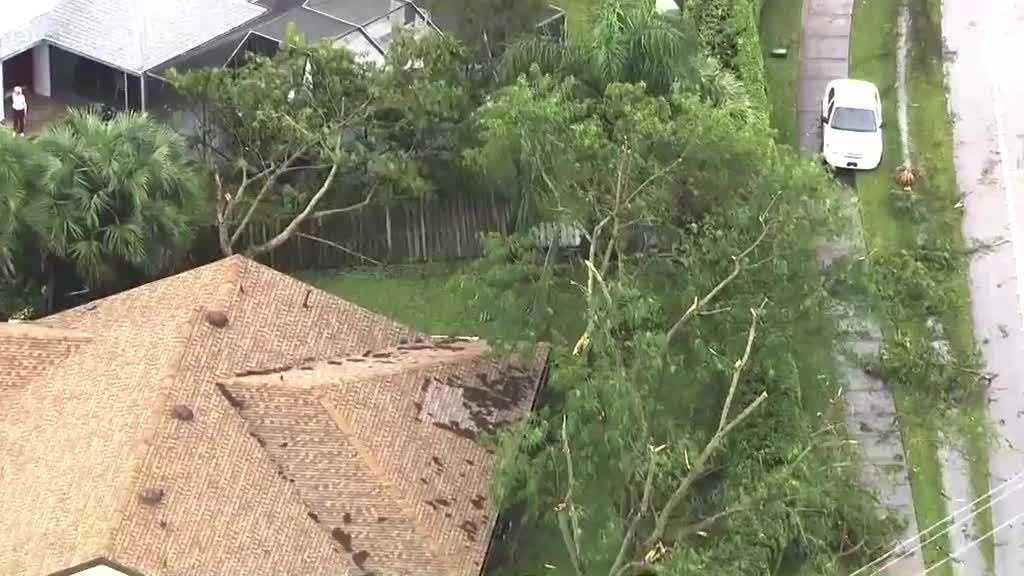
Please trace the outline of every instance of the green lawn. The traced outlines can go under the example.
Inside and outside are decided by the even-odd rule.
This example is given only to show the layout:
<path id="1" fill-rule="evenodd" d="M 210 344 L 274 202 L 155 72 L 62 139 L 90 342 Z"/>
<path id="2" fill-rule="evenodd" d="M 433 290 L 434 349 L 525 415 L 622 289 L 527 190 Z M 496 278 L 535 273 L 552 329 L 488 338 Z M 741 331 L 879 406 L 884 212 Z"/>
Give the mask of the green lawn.
<path id="1" fill-rule="evenodd" d="M 772 126 L 777 132 L 777 142 L 796 146 L 799 66 L 799 58 L 802 8 L 803 0 L 765 0 L 761 13 L 759 27 L 765 67 Z M 771 50 L 775 48 L 785 48 L 789 51 L 785 58 L 771 57 Z"/>
<path id="2" fill-rule="evenodd" d="M 526 334 L 527 326 L 508 325 L 496 326 L 489 321 L 488 315 L 493 312 L 494 304 L 483 305 L 473 300 L 478 297 L 474 288 L 462 286 L 467 277 L 465 264 L 440 264 L 431 264 L 357 268 L 335 271 L 298 273 L 300 279 L 335 295 L 429 334 L 476 336 L 509 340 L 542 340 L 564 344 L 567 339 L 576 339 L 584 329 L 579 311 L 579 289 L 568 282 L 554 286 L 546 303 L 551 312 L 549 330 L 541 334 Z"/>
<path id="3" fill-rule="evenodd" d="M 902 159 L 896 116 L 896 30 L 899 0 L 858 0 L 854 15 L 851 51 L 852 76 L 873 81 L 880 89 L 884 107 L 886 152 L 879 170 L 857 176 L 857 189 L 866 241 L 871 252 L 882 256 L 913 248 L 921 234 L 940 239 L 961 256 L 964 246 L 956 204 L 957 190 L 953 173 L 951 127 L 946 111 L 938 0 L 912 0 L 913 41 L 908 64 L 910 107 L 909 117 L 912 161 L 921 174 L 911 202 L 919 205 L 916 210 L 906 210 L 907 199 L 894 190 L 893 176 Z M 939 428 L 935 422 L 948 423 L 949 406 L 938 406 L 932 399 L 894 383 L 919 526 L 930 526 L 947 515 L 947 504 L 941 493 L 941 463 L 938 456 Z M 988 472 L 983 399 L 979 391 L 955 408 L 959 416 L 945 430 L 961 436 L 972 458 L 970 482 L 976 496 L 988 490 Z M 975 350 L 968 305 L 947 307 L 939 316 L 957 362 L 968 362 Z M 899 335 L 924 343 L 932 339 L 921 314 L 907 314 L 898 319 L 891 318 L 883 327 L 887 341 Z M 934 292 L 944 294 L 955 301 L 968 302 L 966 276 L 962 266 L 954 273 L 933 276 Z M 942 537 L 924 551 L 929 564 L 945 558 L 949 548 L 949 540 Z M 984 512 L 979 521 L 981 533 L 991 528 L 991 516 Z M 995 553 L 989 541 L 983 551 L 990 564 Z M 952 565 L 948 563 L 941 568 L 941 574 L 952 575 Z"/>
<path id="4" fill-rule="evenodd" d="M 393 267 L 389 269 L 361 268 L 332 272 L 316 272 L 299 274 L 301 279 L 349 301 L 431 334 L 466 335 L 475 335 L 479 328 L 479 319 L 468 313 L 464 300 L 458 297 L 450 283 L 458 269 L 453 266 L 429 265 Z"/>

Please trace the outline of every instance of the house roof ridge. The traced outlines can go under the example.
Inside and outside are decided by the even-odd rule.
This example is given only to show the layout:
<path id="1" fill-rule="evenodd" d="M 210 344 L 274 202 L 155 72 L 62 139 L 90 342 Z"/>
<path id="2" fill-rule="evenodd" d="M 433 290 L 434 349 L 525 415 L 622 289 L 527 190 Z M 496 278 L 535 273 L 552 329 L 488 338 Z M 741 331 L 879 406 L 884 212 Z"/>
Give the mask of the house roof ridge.
<path id="1" fill-rule="evenodd" d="M 489 353 L 492 349 L 486 340 L 464 337 L 454 343 L 449 336 L 440 341 L 411 342 L 364 352 L 360 355 L 337 356 L 325 358 L 310 358 L 291 365 L 241 372 L 228 379 L 242 383 L 272 382 L 277 385 L 287 375 L 303 376 L 310 372 L 313 377 L 318 370 L 330 370 L 336 372 L 337 382 L 351 382 L 403 373 L 412 370 L 427 370 Z M 329 384 L 317 381 L 305 385 L 312 388 L 327 388 Z M 299 382 L 292 380 L 288 385 L 299 386 Z M 279 380 L 272 380 L 271 376 L 278 376 Z M 436 355 L 427 356 L 428 352 Z"/>
<path id="2" fill-rule="evenodd" d="M 420 523 L 414 507 L 384 472 L 385 468 L 352 430 L 344 416 L 325 400 L 326 390 L 324 386 L 317 395 L 317 401 L 325 410 L 334 424 L 346 438 L 360 456 L 366 466 L 374 476 L 382 489 L 402 512 L 408 520 L 419 540 L 420 546 L 451 574 L 457 572 L 457 565 L 453 564 L 444 552 L 436 547 L 437 540 Z"/>
<path id="3" fill-rule="evenodd" d="M 108 535 L 104 540 L 104 552 L 109 555 L 115 552 L 118 533 L 129 517 L 130 511 L 129 501 L 139 496 L 143 477 L 142 471 L 150 451 L 154 449 L 161 419 L 164 415 L 171 396 L 170 392 L 177 381 L 183 364 L 203 316 L 202 311 L 198 308 L 191 311 L 187 318 L 180 321 L 170 337 L 180 340 L 172 358 L 168 360 L 161 372 L 154 377 L 154 381 L 158 382 L 158 394 L 147 408 L 149 412 L 141 424 L 140 428 L 133 441 L 132 461 L 128 467 L 128 474 L 122 489 L 113 491 L 120 496 L 112 511 Z"/>
<path id="4" fill-rule="evenodd" d="M 222 280 L 215 292 L 211 303 L 204 305 L 200 302 L 176 326 L 170 337 L 178 340 L 174 355 L 167 363 L 161 373 L 153 378 L 158 384 L 158 393 L 148 408 L 150 412 L 141 423 L 141 427 L 134 441 L 133 460 L 129 468 L 129 477 L 125 480 L 126 486 L 114 510 L 110 535 L 105 544 L 111 548 L 108 552 L 113 552 L 113 543 L 120 528 L 130 513 L 129 501 L 138 496 L 139 490 L 145 488 L 139 485 L 143 477 L 142 470 L 148 454 L 154 447 L 161 421 L 165 416 L 172 401 L 172 391 L 181 374 L 183 365 L 192 346 L 196 345 L 201 323 L 210 322 L 209 311 L 218 310 L 229 316 L 237 298 L 238 288 L 247 268 L 248 259 L 239 255 L 233 255 L 211 265 L 225 267 Z"/>

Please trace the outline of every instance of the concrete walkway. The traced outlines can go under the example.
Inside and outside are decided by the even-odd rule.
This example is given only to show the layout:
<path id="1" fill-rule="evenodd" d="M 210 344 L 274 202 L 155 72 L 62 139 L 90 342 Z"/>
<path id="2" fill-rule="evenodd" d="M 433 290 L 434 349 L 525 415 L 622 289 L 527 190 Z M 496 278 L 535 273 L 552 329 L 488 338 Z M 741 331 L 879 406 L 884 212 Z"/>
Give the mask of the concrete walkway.
<path id="1" fill-rule="evenodd" d="M 876 492 L 882 505 L 901 518 L 907 527 L 901 540 L 911 538 L 918 532 L 899 427 L 893 398 L 883 382 L 861 369 L 860 363 L 841 358 L 840 362 L 845 392 L 843 397 L 849 434 L 861 445 L 863 464 L 861 471 L 862 481 Z M 799 147 L 805 154 L 818 154 L 821 146 L 821 99 L 828 81 L 849 76 L 850 33 L 854 0 L 805 0 L 804 4 L 800 64 L 800 77 L 798 111 Z M 856 334 L 848 344 L 858 357 L 878 359 L 881 345 L 881 332 L 873 322 L 861 322 L 861 326 L 845 326 L 847 333 Z M 888 565 L 883 574 L 890 576 L 915 576 L 924 572 L 924 563 L 921 555 L 912 544 L 905 557 L 878 565 L 875 569 Z M 822 247 L 822 263 L 826 268 L 833 257 L 844 254 L 863 253 L 863 242 L 859 235 L 845 244 Z M 848 319 L 857 316 L 848 312 L 842 315 Z"/>
<path id="2" fill-rule="evenodd" d="M 999 438 L 990 455 L 992 488 L 1024 471 L 1024 326 L 1022 319 L 1024 279 L 1024 138 L 1024 76 L 1020 72 L 1019 59 L 1024 50 L 1024 0 L 943 0 L 943 31 L 950 107 L 954 121 L 954 150 L 957 181 L 964 203 L 963 230 L 968 241 L 995 244 L 993 249 L 977 254 L 970 262 L 970 284 L 974 332 L 988 372 L 995 375 L 988 392 L 989 423 Z M 1009 495 L 992 506 L 994 526 L 1006 525 L 995 536 L 995 569 L 997 576 L 1019 576 L 1024 572 L 1024 490 L 1008 491 Z"/>
<path id="3" fill-rule="evenodd" d="M 851 23 L 854 0 L 804 0 L 800 62 L 800 76 L 798 114 L 799 145 L 801 150 L 809 154 L 821 152 L 821 102 L 826 84 L 831 80 L 848 77 L 849 71 L 849 52 Z"/>

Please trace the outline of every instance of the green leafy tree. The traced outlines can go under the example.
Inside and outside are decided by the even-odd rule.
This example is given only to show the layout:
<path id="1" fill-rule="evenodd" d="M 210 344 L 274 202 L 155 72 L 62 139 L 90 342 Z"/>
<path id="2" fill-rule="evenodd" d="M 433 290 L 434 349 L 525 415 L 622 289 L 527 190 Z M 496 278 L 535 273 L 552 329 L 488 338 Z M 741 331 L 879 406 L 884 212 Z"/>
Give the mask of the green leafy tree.
<path id="1" fill-rule="evenodd" d="M 554 243 L 533 236 L 497 243 L 465 282 L 474 285 L 499 337 L 551 337 L 554 359 L 549 410 L 498 443 L 503 465 L 494 492 L 503 505 L 522 504 L 527 511 L 528 550 L 511 573 L 538 572 L 547 564 L 562 574 L 719 574 L 731 576 L 774 573 L 784 557 L 799 561 L 810 574 L 834 574 L 844 555 L 868 555 L 885 544 L 889 530 L 852 473 L 838 413 L 816 413 L 804 390 L 826 395 L 827 369 L 809 363 L 801 344 L 811 326 L 825 342 L 834 337 L 815 255 L 816 240 L 833 228 L 834 186 L 815 165 L 774 147 L 769 130 L 679 89 L 666 98 L 649 94 L 644 85 L 610 83 L 600 99 L 578 99 L 575 83 L 533 74 L 500 91 L 479 114 L 482 145 L 468 154 L 468 162 L 495 178 L 516 178 L 536 200 L 540 217 L 572 224 L 588 239 L 582 258 L 566 261 L 555 255 Z M 551 311 L 543 292 L 565 283 L 575 286 L 579 304 Z M 577 315 L 577 333 L 555 331 L 544 325 L 563 314 Z"/>
<path id="2" fill-rule="evenodd" d="M 588 96 L 601 96 L 607 85 L 614 82 L 644 82 L 653 93 L 667 94 L 678 81 L 691 86 L 697 79 L 698 46 L 694 29 L 680 16 L 665 17 L 656 13 L 653 0 L 603 0 L 594 7 L 585 33 L 571 37 L 564 41 L 538 36 L 524 38 L 507 51 L 501 68 L 506 81 L 512 81 L 535 65 L 544 73 L 575 77 Z"/>
<path id="3" fill-rule="evenodd" d="M 274 58 L 255 56 L 236 69 L 212 69 L 169 76 L 179 92 L 194 101 L 201 112 L 203 147 L 210 172 L 214 175 L 220 250 L 227 256 L 239 249 L 245 232 L 254 222 L 284 220 L 284 226 L 266 242 L 241 248 L 252 256 L 273 250 L 301 232 L 303 223 L 359 210 L 370 204 L 400 195 L 421 196 L 430 190 L 419 158 L 433 154 L 443 155 L 444 145 L 435 148 L 427 120 L 444 122 L 466 99 L 453 79 L 434 82 L 427 77 L 443 63 L 451 63 L 458 56 L 450 45 L 412 55 L 411 39 L 401 41 L 395 59 L 406 58 L 407 68 L 427 68 L 384 71 L 359 63 L 347 49 L 327 43 L 308 44 L 292 31 Z M 402 77 L 428 92 L 385 95 L 383 87 L 392 87 Z M 409 112 L 402 109 L 404 103 L 414 106 Z"/>
<path id="4" fill-rule="evenodd" d="M 35 144 L 47 157 L 46 169 L 41 180 L 39 193 L 30 198 L 23 208 L 24 218 L 46 254 L 69 262 L 80 277 L 96 288 L 113 287 L 166 269 L 189 248 L 202 198 L 195 171 L 184 141 L 168 128 L 143 115 L 123 114 L 107 123 L 91 112 L 76 111 L 47 131 Z"/>
<path id="5" fill-rule="evenodd" d="M 44 171 L 45 159 L 29 141 L 7 130 L 0 130 L 0 272 L 8 275 L 12 273 L 16 254 L 19 252 L 25 231 L 23 216 L 23 207 L 39 188 L 37 175 Z"/>
<path id="6" fill-rule="evenodd" d="M 399 32 L 389 48 L 384 67 L 373 71 L 371 83 L 374 126 L 389 148 L 408 151 L 408 157 L 415 165 L 432 192 L 442 195 L 445 191 L 463 189 L 472 176 L 463 165 L 460 152 L 474 139 L 471 115 L 483 101 L 492 81 L 474 65 L 473 55 L 462 45 L 447 35 L 416 35 Z"/>

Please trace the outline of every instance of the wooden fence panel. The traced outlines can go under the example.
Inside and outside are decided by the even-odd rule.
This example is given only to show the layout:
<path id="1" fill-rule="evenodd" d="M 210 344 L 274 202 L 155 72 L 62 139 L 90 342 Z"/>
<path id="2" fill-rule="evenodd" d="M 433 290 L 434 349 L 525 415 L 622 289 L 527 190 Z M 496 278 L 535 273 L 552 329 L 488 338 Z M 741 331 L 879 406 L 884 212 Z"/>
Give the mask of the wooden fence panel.
<path id="1" fill-rule="evenodd" d="M 515 227 L 515 211 L 509 201 L 491 196 L 455 195 L 450 197 L 390 206 L 370 206 L 356 212 L 304 223 L 299 234 L 263 258 L 266 263 L 280 270 L 331 269 L 370 263 L 394 264 L 452 260 L 480 257 L 483 250 L 482 238 L 489 233 L 506 233 Z M 251 225 L 240 240 L 239 246 L 250 246 L 267 241 L 286 225 L 287 221 Z"/>

